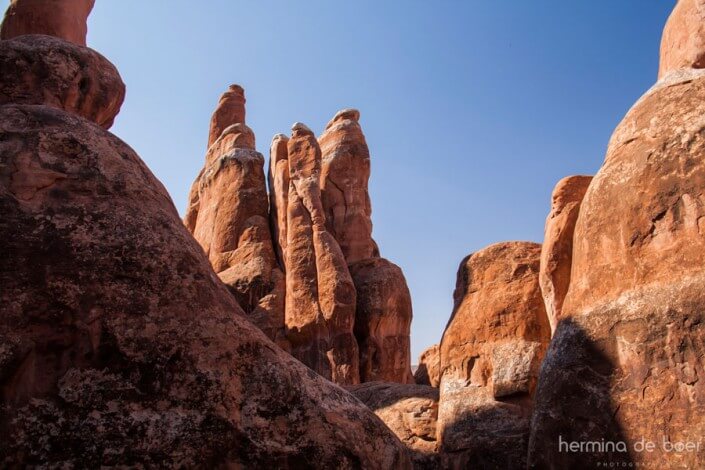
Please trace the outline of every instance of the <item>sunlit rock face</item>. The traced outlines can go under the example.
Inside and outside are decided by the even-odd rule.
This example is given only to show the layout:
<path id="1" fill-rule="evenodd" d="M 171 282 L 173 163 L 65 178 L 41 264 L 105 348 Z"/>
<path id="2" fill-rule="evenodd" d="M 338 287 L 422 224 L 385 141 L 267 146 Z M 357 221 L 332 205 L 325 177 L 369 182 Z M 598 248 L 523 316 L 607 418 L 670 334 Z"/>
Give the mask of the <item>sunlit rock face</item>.
<path id="1" fill-rule="evenodd" d="M 269 221 L 269 207 L 264 170 L 264 157 L 255 150 L 255 134 L 239 119 L 244 119 L 244 90 L 233 84 L 222 96 L 212 119 L 211 138 L 216 130 L 223 129 L 207 150 L 205 165 L 195 181 L 190 192 L 185 224 L 202 247 L 214 269 L 233 294 L 247 317 L 281 347 L 288 349 L 284 328 L 285 278 L 279 266 L 272 242 Z"/>
<path id="2" fill-rule="evenodd" d="M 96 0 L 11 0 L 0 29 L 0 39 L 8 39 L 28 34 L 53 36 L 80 46 L 86 46 L 87 20 Z"/>
<path id="3" fill-rule="evenodd" d="M 244 318 L 244 312 L 212 269 L 201 247 L 183 225 L 166 190 L 131 148 L 71 106 L 58 106 L 54 100 L 55 82 L 64 79 L 57 73 L 42 91 L 31 87 L 45 86 L 47 75 L 20 80 L 3 73 L 0 83 L 27 84 L 26 96 L 46 96 L 47 103 L 0 104 L 0 237 L 4 244 L 0 264 L 0 395 L 3 401 L 0 410 L 0 467 L 81 468 L 115 467 L 222 468 L 309 467 L 334 468 L 410 468 L 406 448 L 364 405 L 347 393 L 314 374 L 276 346 Z M 22 36 L 26 46 L 54 47 L 58 58 L 72 45 L 42 36 Z M 118 98 L 123 90 L 118 86 L 112 91 Z M 97 76 L 98 70 L 85 70 L 89 76 Z"/>
<path id="4" fill-rule="evenodd" d="M 539 367 L 550 338 L 550 330 L 539 286 L 540 244 L 525 242 L 508 242 L 492 245 L 469 256 L 461 263 L 457 279 L 454 311 L 440 343 L 440 391 L 438 437 L 443 465 L 447 468 L 521 468 L 525 466 L 532 403 Z"/>
<path id="5" fill-rule="evenodd" d="M 588 176 L 570 176 L 559 181 L 552 194 L 551 210 L 546 220 L 544 240 L 542 247 L 540 269 L 540 285 L 552 333 L 554 331 L 561 315 L 562 307 L 570 282 L 572 261 L 573 237 L 576 223 L 580 209 L 580 205 L 592 178 Z"/>
<path id="6" fill-rule="evenodd" d="M 627 442 L 630 449 L 642 438 L 652 441 L 687 441 L 704 430 L 705 387 L 702 381 L 705 350 L 704 304 L 705 218 L 705 164 L 704 114 L 705 110 L 705 72 L 693 70 L 675 75 L 668 74 L 636 103 L 612 135 L 604 164 L 591 183 L 583 201 L 575 228 L 571 282 L 563 308 L 564 321 L 559 322 L 541 374 L 532 440 L 530 461 L 538 467 L 572 465 L 580 456 L 556 452 L 559 435 L 574 442 L 610 438 Z M 705 464 L 705 452 L 666 452 L 661 444 L 654 452 L 612 456 L 613 460 L 656 465 L 662 468 L 677 466 L 696 468 Z M 583 463 L 605 460 L 600 453 L 581 455 Z"/>
<path id="7" fill-rule="evenodd" d="M 667 74 L 679 70 L 700 69 L 705 68 L 705 0 L 678 0 L 674 9 L 665 26 L 662 38 L 660 52 L 660 62 L 658 76 L 660 80 Z"/>
<path id="8" fill-rule="evenodd" d="M 285 319 L 288 339 L 291 343 L 293 355 L 323 376 L 337 383 L 346 384 L 359 384 L 359 357 L 358 346 L 353 330 L 355 319 L 356 291 L 344 257 L 337 242 L 326 227 L 320 191 L 321 151 L 317 141 L 311 130 L 303 124 L 297 123 L 292 128 L 292 134 L 287 144 L 289 172 L 289 186 L 287 200 L 287 243 L 285 252 L 286 280 L 286 300 Z"/>
<path id="9" fill-rule="evenodd" d="M 349 391 L 370 408 L 397 436 L 409 449 L 413 463 L 414 469 L 426 469 L 430 470 L 439 468 L 440 462 L 437 445 L 436 430 L 438 411 L 438 389 L 427 386 L 415 384 L 403 384 L 384 382 L 368 382 L 360 385 L 348 387 Z"/>
<path id="10" fill-rule="evenodd" d="M 419 358 L 417 370 L 414 375 L 415 383 L 422 385 L 429 385 L 437 388 L 439 384 L 440 364 L 440 357 L 439 344 L 435 344 L 423 351 Z"/>

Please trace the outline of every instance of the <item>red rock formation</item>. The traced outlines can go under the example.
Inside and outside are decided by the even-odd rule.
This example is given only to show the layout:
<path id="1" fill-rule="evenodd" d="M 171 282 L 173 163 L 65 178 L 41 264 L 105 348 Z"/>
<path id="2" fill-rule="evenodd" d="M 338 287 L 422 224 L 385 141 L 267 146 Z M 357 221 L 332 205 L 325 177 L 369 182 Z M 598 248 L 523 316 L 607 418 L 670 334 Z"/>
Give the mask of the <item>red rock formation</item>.
<path id="1" fill-rule="evenodd" d="M 232 84 L 229 88 L 220 98 L 219 102 L 215 111 L 212 116 L 210 126 L 208 144 L 209 148 L 223 133 L 226 128 L 237 123 L 245 124 L 245 101 L 244 90 L 240 85 Z"/>
<path id="2" fill-rule="evenodd" d="M 397 438 L 355 398 L 312 373 L 277 347 L 246 320 L 236 302 L 216 276 L 202 250 L 183 225 L 165 189 L 132 150 L 118 138 L 85 119 L 50 105 L 0 105 L 0 240 L 4 241 L 0 264 L 0 392 L 1 466 L 10 468 L 41 467 L 95 468 L 100 467 L 234 468 L 297 467 L 346 468 L 409 468 L 408 454 Z M 0 82 L 11 79 L 3 72 Z"/>
<path id="3" fill-rule="evenodd" d="M 678 0 L 676 5 L 665 26 L 662 38 L 660 53 L 659 79 L 664 77 L 669 72 L 679 70 L 696 69 L 705 68 L 705 0 Z"/>
<path id="4" fill-rule="evenodd" d="M 666 76 L 637 102 L 613 133 L 604 163 L 586 193 L 575 228 L 571 284 L 563 306 L 563 321 L 559 324 L 541 372 L 530 449 L 530 462 L 538 468 L 553 468 L 611 462 L 616 465 L 651 466 L 658 468 L 702 468 L 705 464 L 705 449 L 688 452 L 668 452 L 661 442 L 690 442 L 705 429 L 705 372 L 702 359 L 705 355 L 705 236 L 705 163 L 705 71 L 692 70 Z M 557 452 L 556 445 L 559 436 L 568 441 L 616 440 L 626 442 L 629 449 L 642 439 L 658 443 L 653 452 L 568 454 Z M 681 1 L 672 16 L 680 14 L 688 3 Z M 691 22 L 700 19 L 692 12 Z M 672 33 L 670 21 L 665 34 Z"/>
<path id="5" fill-rule="evenodd" d="M 287 244 L 285 254 L 286 276 L 286 318 L 287 336 L 292 345 L 292 354 L 324 377 L 341 384 L 354 384 L 359 382 L 359 369 L 358 346 L 353 333 L 356 299 L 355 288 L 341 251 L 335 239 L 326 229 L 319 184 L 321 165 L 321 152 L 314 134 L 303 124 L 297 123 L 292 128 L 292 136 L 288 143 L 289 184 L 287 214 Z"/>
<path id="6" fill-rule="evenodd" d="M 287 215 L 289 180 L 288 153 L 287 147 L 289 138 L 282 134 L 277 134 L 273 139 L 270 148 L 270 163 L 268 176 L 270 195 L 270 220 L 275 248 L 279 259 L 281 267 L 285 270 L 284 266 L 287 235 Z"/>
<path id="7" fill-rule="evenodd" d="M 397 436 L 410 450 L 414 469 L 437 469 L 440 465 L 440 459 L 437 451 L 436 428 L 438 412 L 438 389 L 422 385 L 403 384 L 380 382 L 369 382 L 348 388 L 357 398 L 368 406 Z"/>
<path id="8" fill-rule="evenodd" d="M 325 131 L 319 139 L 322 154 L 321 193 L 328 231 L 336 238 L 349 264 L 379 255 L 376 245 L 372 239 L 371 205 L 368 190 L 368 182 L 370 175 L 370 160 L 369 151 L 359 123 L 360 112 L 353 109 L 345 109 L 338 112 L 326 127 Z"/>
<path id="9" fill-rule="evenodd" d="M 382 258 L 371 258 L 351 264 L 349 268 L 357 293 L 357 301 L 354 330 L 360 350 L 360 378 L 361 382 L 380 381 L 407 383 L 413 383 L 410 365 L 410 343 L 409 334 L 412 317 L 411 298 L 401 268 Z"/>
<path id="10" fill-rule="evenodd" d="M 80 47 L 62 40 L 46 36 L 30 35 L 8 40 L 0 41 L 0 69 L 2 73 L 0 84 L 0 105 L 13 103 L 20 104 L 41 104 L 55 107 L 84 117 L 107 129 L 111 126 L 125 97 L 125 87 L 116 68 L 104 57 L 91 49 Z"/>
<path id="11" fill-rule="evenodd" d="M 525 466 L 532 397 L 540 363 L 550 338 L 550 331 L 538 283 L 540 245 L 526 242 L 509 242 L 492 245 L 466 258 L 460 266 L 455 294 L 454 312 L 444 333 L 440 347 L 441 367 L 438 435 L 444 468 L 521 468 Z"/>
<path id="12" fill-rule="evenodd" d="M 418 367 L 414 375 L 415 383 L 422 385 L 429 385 L 433 387 L 439 387 L 440 357 L 439 345 L 437 343 L 423 351 L 419 358 Z"/>
<path id="13" fill-rule="evenodd" d="M 11 0 L 0 30 L 0 39 L 8 39 L 19 36 L 33 34 L 38 34 L 54 36 L 81 46 L 86 46 L 87 26 L 86 22 L 96 0 Z"/>
<path id="14" fill-rule="evenodd" d="M 284 337 L 284 316 L 285 278 L 278 265 L 271 238 L 268 219 L 268 201 L 265 183 L 263 156 L 255 150 L 254 134 L 244 123 L 236 122 L 226 127 L 208 149 L 205 166 L 193 184 L 185 224 L 203 248 L 213 267 L 235 296 L 248 318 L 271 338 L 284 348 L 288 347 Z M 220 101 L 216 114 L 222 113 L 217 120 L 220 125 L 225 125 L 222 114 L 234 90 L 238 90 L 244 103 L 241 87 L 233 85 Z"/>
<path id="15" fill-rule="evenodd" d="M 562 305 L 570 283 L 574 231 L 582 200 L 592 179 L 590 176 L 571 176 L 563 179 L 557 184 L 553 192 L 551 211 L 547 218 L 545 228 L 545 238 L 542 246 L 540 272 L 540 283 L 549 322 L 553 333 L 560 318 Z"/>

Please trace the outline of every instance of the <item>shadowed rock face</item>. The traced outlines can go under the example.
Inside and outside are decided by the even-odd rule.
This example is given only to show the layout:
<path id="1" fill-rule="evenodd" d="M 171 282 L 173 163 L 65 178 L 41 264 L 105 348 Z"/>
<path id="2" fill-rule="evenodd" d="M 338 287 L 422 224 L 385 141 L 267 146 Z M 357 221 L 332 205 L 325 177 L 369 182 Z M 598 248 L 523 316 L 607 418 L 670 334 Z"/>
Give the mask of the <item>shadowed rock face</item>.
<path id="1" fill-rule="evenodd" d="M 705 348 L 704 288 L 705 232 L 705 163 L 705 120 L 705 72 L 692 70 L 676 76 L 667 75 L 634 105 L 612 136 L 604 163 L 585 195 L 575 229 L 572 278 L 562 312 L 572 323 L 562 334 L 559 326 L 540 378 L 555 387 L 578 390 L 559 407 L 554 394 L 538 394 L 532 441 L 532 463 L 543 468 L 565 461 L 565 457 L 556 454 L 553 430 L 567 428 L 583 410 L 581 404 L 609 400 L 614 420 L 620 424 L 629 446 L 643 437 L 660 443 L 663 436 L 672 441 L 689 441 L 704 430 L 705 389 L 703 363 Z M 660 447 L 650 454 L 634 453 L 633 460 L 667 468 L 676 465 L 694 469 L 705 465 L 705 452 L 667 453 Z M 580 373 L 598 353 L 608 366 L 598 371 L 605 386 L 596 390 L 590 375 Z M 574 330 L 590 340 L 592 352 L 577 360 L 573 351 L 577 347 Z M 605 423 L 587 418 L 583 427 L 591 431 L 593 436 L 605 434 Z M 584 437 L 576 431 L 566 436 Z"/>
<path id="2" fill-rule="evenodd" d="M 268 216 L 268 199 L 266 191 L 264 171 L 264 157 L 255 150 L 255 140 L 253 132 L 242 122 L 234 122 L 226 127 L 210 147 L 206 155 L 206 164 L 192 186 L 185 222 L 186 226 L 203 248 L 214 269 L 233 294 L 249 319 L 285 350 L 289 348 L 284 335 L 285 278 L 278 265 L 271 238 Z M 242 92 L 240 87 L 233 85 L 220 101 L 216 114 L 225 109 L 234 90 Z M 218 118 L 219 125 L 224 125 L 224 114 Z"/>
<path id="3" fill-rule="evenodd" d="M 414 375 L 415 383 L 422 385 L 429 385 L 433 387 L 439 387 L 440 357 L 439 345 L 437 343 L 423 351 L 419 358 L 418 367 Z"/>
<path id="4" fill-rule="evenodd" d="M 0 41 L 0 68 L 2 75 L 0 82 L 0 104 L 41 104 L 55 107 L 84 117 L 107 129 L 111 127 L 115 117 L 118 113 L 125 97 L 125 87 L 118 72 L 110 62 L 97 52 L 50 36 L 31 35 Z"/>
<path id="5" fill-rule="evenodd" d="M 390 382 L 413 383 L 410 365 L 410 343 L 409 334 L 412 317 L 411 298 L 403 275 L 399 267 L 382 258 L 372 258 L 351 264 L 350 271 L 357 292 L 357 301 L 354 330 L 360 350 L 360 378 L 362 382 L 383 380 Z"/>
<path id="6" fill-rule="evenodd" d="M 356 295 L 355 288 L 342 253 L 335 239 L 326 229 L 319 184 L 321 163 L 321 151 L 315 136 L 305 125 L 297 123 L 292 127 L 292 135 L 288 143 L 289 185 L 287 205 L 287 244 L 285 254 L 286 278 L 286 318 L 287 336 L 292 346 L 292 354 L 324 377 L 341 384 L 355 384 L 359 382 L 359 367 L 358 346 L 353 331 L 355 317 Z"/>
<path id="7" fill-rule="evenodd" d="M 429 386 L 413 384 L 403 384 L 383 382 L 370 382 L 348 387 L 349 391 L 370 408 L 397 436 L 410 449 L 414 469 L 437 469 L 440 465 L 440 457 L 437 451 L 436 428 L 438 412 L 438 390 Z"/>
<path id="8" fill-rule="evenodd" d="M 438 434 L 444 467 L 454 468 L 481 467 L 488 468 L 521 468 L 525 465 L 532 400 L 540 363 L 550 338 L 550 331 L 538 282 L 540 245 L 527 242 L 508 242 L 490 246 L 466 258 L 460 266 L 455 293 L 454 311 L 440 345 L 441 368 Z"/>
<path id="9" fill-rule="evenodd" d="M 570 283 L 574 231 L 582 200 L 592 179 L 590 176 L 570 176 L 561 180 L 553 190 L 551 211 L 547 218 L 545 228 L 545 238 L 542 247 L 540 269 L 540 284 L 552 333 L 554 331 L 561 315 L 562 305 Z"/>
<path id="10" fill-rule="evenodd" d="M 270 196 L 270 223 L 272 227 L 273 238 L 275 247 L 281 267 L 285 270 L 285 255 L 287 239 L 287 215 L 289 180 L 288 153 L 287 147 L 289 138 L 282 134 L 277 134 L 273 139 L 270 148 L 270 163 L 268 176 Z"/>
<path id="11" fill-rule="evenodd" d="M 665 26 L 662 38 L 660 53 L 659 79 L 663 78 L 667 73 L 678 70 L 697 69 L 705 68 L 705 0 L 678 0 L 676 5 Z"/>
<path id="12" fill-rule="evenodd" d="M 87 20 L 96 0 L 11 0 L 10 5 L 5 15 L 0 31 L 0 39 L 8 39 L 19 36 L 31 34 L 37 34 L 53 36 L 80 46 L 86 46 Z"/>

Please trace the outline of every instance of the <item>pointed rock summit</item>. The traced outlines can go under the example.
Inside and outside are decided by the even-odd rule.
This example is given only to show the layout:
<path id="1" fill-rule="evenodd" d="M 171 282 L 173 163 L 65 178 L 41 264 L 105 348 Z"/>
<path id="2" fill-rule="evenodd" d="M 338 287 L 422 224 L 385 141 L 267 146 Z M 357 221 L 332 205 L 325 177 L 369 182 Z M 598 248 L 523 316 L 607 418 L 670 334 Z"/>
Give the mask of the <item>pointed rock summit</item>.
<path id="1" fill-rule="evenodd" d="M 86 46 L 87 20 L 96 0 L 11 0 L 0 29 L 0 39 L 8 39 L 24 35 L 44 35 L 53 36 L 80 46 Z"/>
<path id="2" fill-rule="evenodd" d="M 245 101 L 244 89 L 239 85 L 233 83 L 229 88 L 220 98 L 216 109 L 211 118 L 208 143 L 208 148 L 221 136 L 226 128 L 234 124 L 240 123 L 245 124 Z"/>

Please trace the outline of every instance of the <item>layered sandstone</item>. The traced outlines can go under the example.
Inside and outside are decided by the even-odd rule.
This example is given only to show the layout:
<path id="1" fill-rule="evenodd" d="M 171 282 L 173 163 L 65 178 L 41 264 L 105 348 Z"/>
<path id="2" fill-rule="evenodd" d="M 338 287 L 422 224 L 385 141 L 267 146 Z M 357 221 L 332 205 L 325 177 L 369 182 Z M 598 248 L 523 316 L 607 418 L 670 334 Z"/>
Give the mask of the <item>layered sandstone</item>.
<path id="1" fill-rule="evenodd" d="M 358 400 L 321 378 L 288 356 L 243 318 L 243 312 L 211 268 L 203 250 L 184 227 L 164 187 L 126 144 L 94 123 L 52 105 L 3 104 L 0 109 L 0 238 L 5 245 L 0 262 L 0 390 L 3 405 L 0 409 L 0 467 L 94 468 L 101 467 L 231 468 L 298 467 L 341 468 L 409 468 L 408 454 L 396 437 Z M 247 229 L 256 232 L 260 226 L 254 223 Z M 0 82 L 13 79 L 3 73 Z"/>
<path id="2" fill-rule="evenodd" d="M 255 138 L 253 132 L 242 122 L 231 122 L 210 146 L 206 156 L 205 166 L 195 181 L 191 190 L 185 224 L 202 247 L 214 269 L 233 294 L 249 319 L 283 348 L 288 348 L 284 335 L 285 279 L 279 267 L 272 243 L 268 215 L 269 206 L 264 173 L 264 157 L 255 150 Z M 221 98 L 216 114 L 222 113 L 235 90 L 242 91 L 240 87 L 233 85 Z M 225 124 L 221 116 L 219 120 L 221 126 Z"/>
<path id="3" fill-rule="evenodd" d="M 125 87 L 117 70 L 108 60 L 93 50 L 70 43 L 60 39 L 42 35 L 28 35 L 12 39 L 0 41 L 0 69 L 2 73 L 0 84 L 0 105 L 13 103 L 18 104 L 40 104 L 55 107 L 84 117 L 107 129 L 110 128 L 123 102 L 125 95 Z"/>
<path id="4" fill-rule="evenodd" d="M 659 79 L 663 78 L 666 74 L 673 71 L 705 68 L 705 0 L 678 0 L 676 5 L 665 26 L 662 38 L 660 52 L 660 62 L 658 75 Z"/>
<path id="5" fill-rule="evenodd" d="M 562 310 L 566 320 L 559 324 L 541 373 L 531 444 L 530 462 L 538 468 L 555 468 L 577 464 L 594 466 L 598 461 L 655 466 L 661 468 L 697 468 L 705 465 L 705 451 L 667 452 L 661 442 L 688 442 L 705 430 L 705 372 L 702 359 L 705 354 L 705 275 L 702 268 L 705 261 L 705 198 L 702 191 L 705 186 L 705 71 L 690 70 L 675 76 L 668 74 L 636 103 L 613 133 L 604 162 L 585 195 L 575 229 L 571 285 Z M 653 452 L 616 453 L 608 456 L 598 452 L 576 455 L 556 452 L 555 444 L 559 436 L 568 441 L 621 440 L 630 448 L 642 439 L 660 443 Z M 680 2 L 674 15 L 687 3 Z"/>
<path id="6" fill-rule="evenodd" d="M 401 269 L 392 263 L 382 258 L 371 258 L 351 264 L 349 268 L 356 289 L 357 299 L 354 329 L 360 352 L 360 378 L 361 382 L 380 381 L 407 383 L 413 383 L 410 365 L 410 339 L 409 334 L 412 316 L 411 296 Z"/>
<path id="7" fill-rule="evenodd" d="M 435 344 L 423 351 L 419 358 L 417 370 L 414 375 L 415 383 L 422 385 L 429 385 L 433 387 L 439 387 L 440 361 L 440 357 L 439 344 Z"/>
<path id="8" fill-rule="evenodd" d="M 287 243 L 285 252 L 286 280 L 286 307 L 285 311 L 287 336 L 292 345 L 292 354 L 324 377 L 341 384 L 354 384 L 359 382 L 359 368 L 358 345 L 352 330 L 355 322 L 356 291 L 344 257 L 336 240 L 326 227 L 320 191 L 321 151 L 317 141 L 311 130 L 297 122 L 292 128 L 292 135 L 287 144 L 289 175 L 289 186 L 287 200 Z"/>
<path id="9" fill-rule="evenodd" d="M 552 333 L 554 332 L 561 315 L 562 305 L 570 284 L 574 230 L 579 213 L 582 200 L 592 179 L 590 176 L 570 176 L 559 181 L 552 194 L 551 210 L 546 220 L 544 242 L 542 246 L 540 269 L 540 285 Z"/>
<path id="10" fill-rule="evenodd" d="M 438 413 L 438 389 L 422 385 L 381 382 L 369 382 L 348 388 L 357 398 L 368 406 L 396 435 L 410 450 L 414 469 L 438 469 L 440 464 L 440 457 L 437 451 L 436 428 Z"/>
<path id="11" fill-rule="evenodd" d="M 441 367 L 438 436 L 444 467 L 521 468 L 525 465 L 532 400 L 540 363 L 550 338 L 550 330 L 539 286 L 540 245 L 527 242 L 507 242 L 493 245 L 469 256 L 462 262 L 458 273 L 453 314 L 445 331 L 440 346 Z"/>
<path id="12" fill-rule="evenodd" d="M 23 35 L 38 34 L 57 37 L 80 46 L 86 46 L 87 20 L 96 0 L 11 0 L 0 29 L 0 39 L 8 39 Z"/>
<path id="13" fill-rule="evenodd" d="M 371 205 L 368 190 L 368 182 L 370 175 L 370 156 L 368 147 L 359 122 L 360 112 L 353 109 L 345 109 L 338 112 L 328 124 L 319 139 L 322 155 L 321 188 L 322 201 L 328 230 L 337 240 L 346 259 L 349 264 L 379 255 L 376 245 L 372 239 Z"/>

